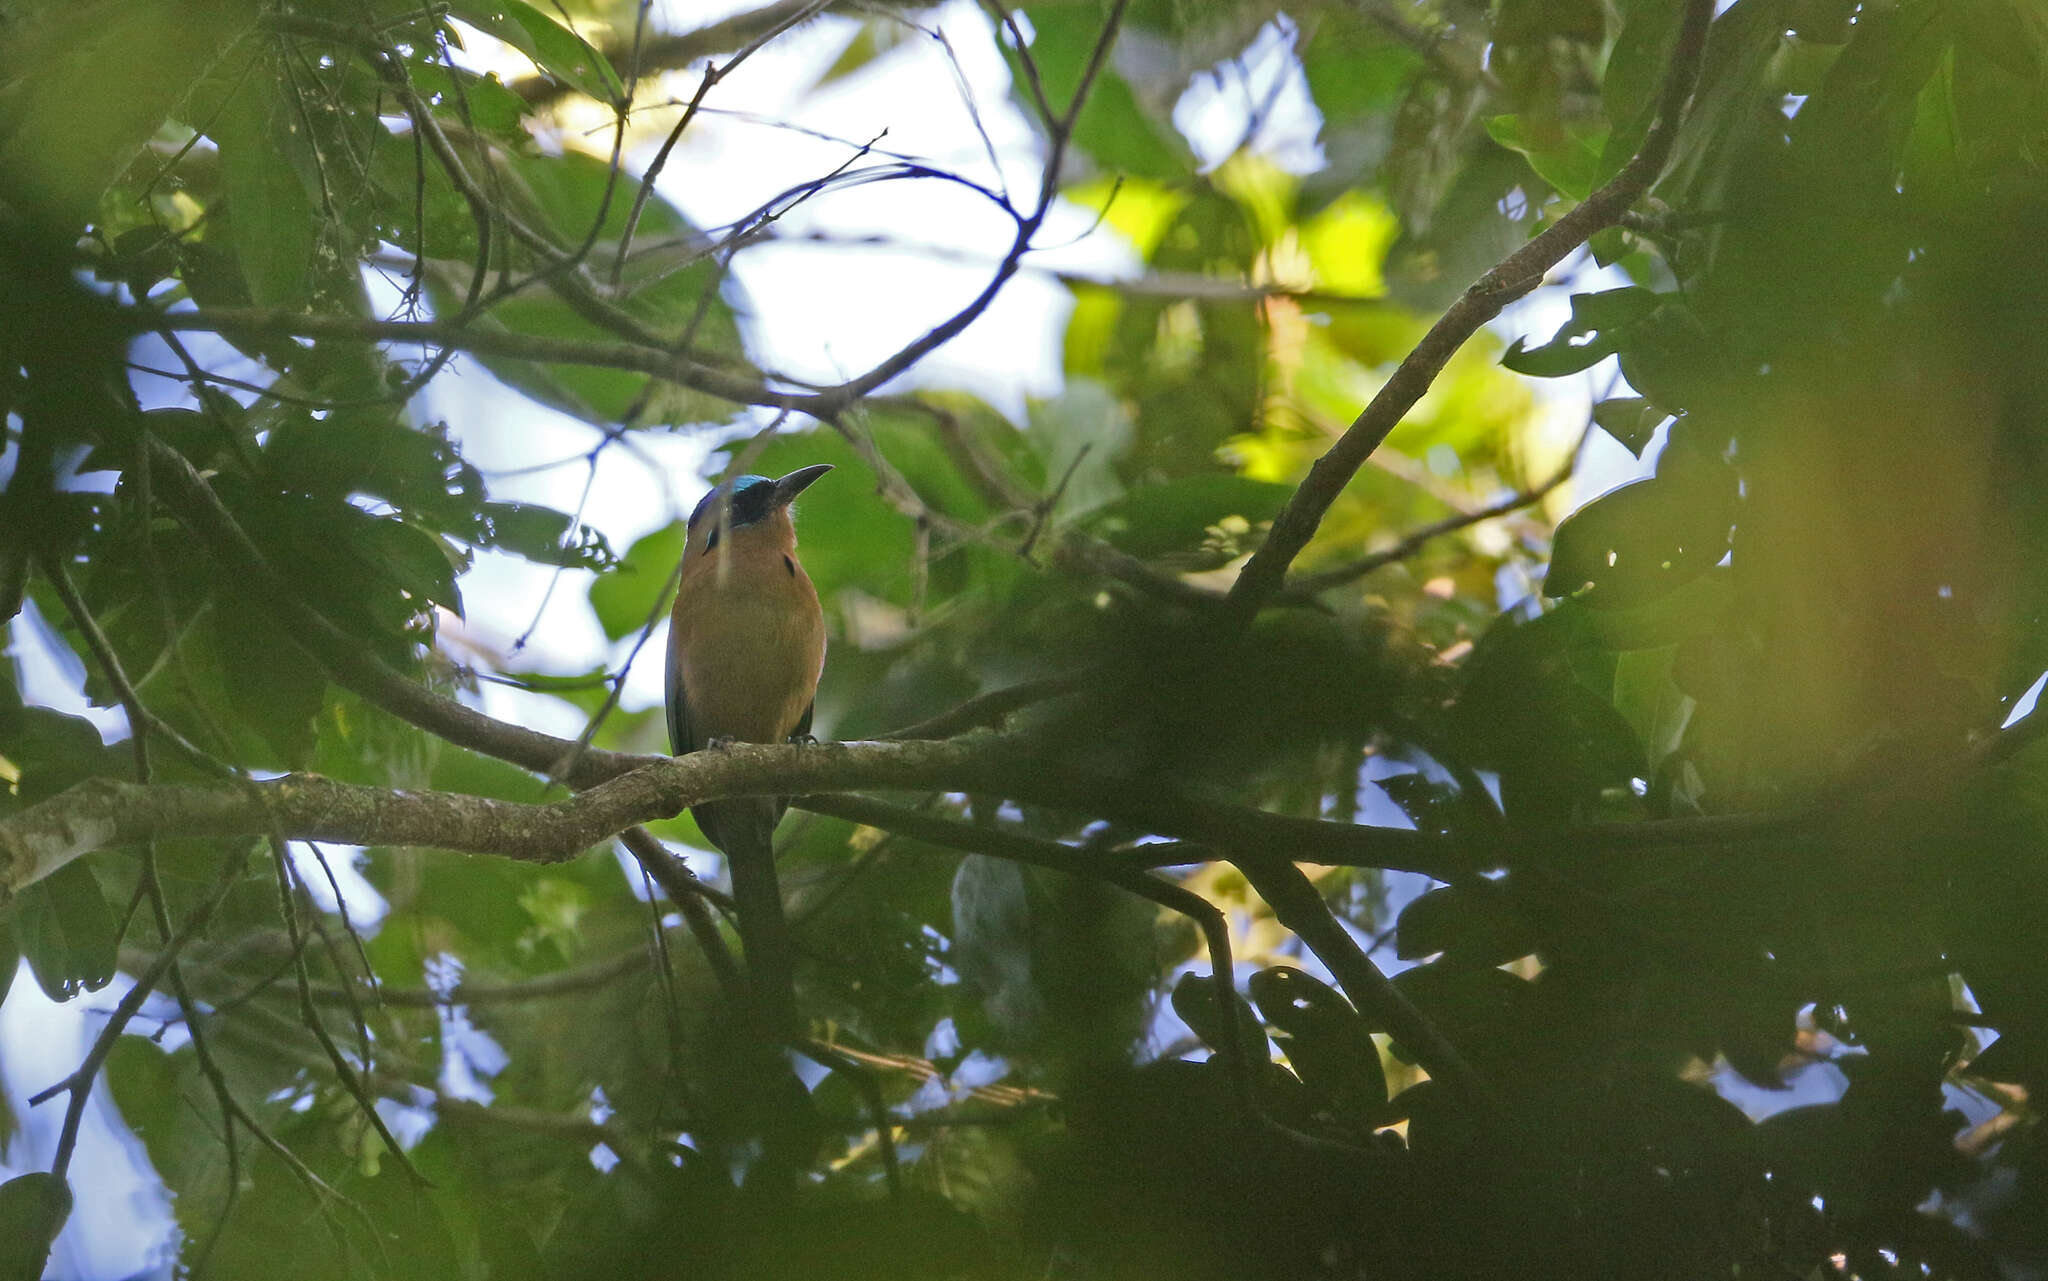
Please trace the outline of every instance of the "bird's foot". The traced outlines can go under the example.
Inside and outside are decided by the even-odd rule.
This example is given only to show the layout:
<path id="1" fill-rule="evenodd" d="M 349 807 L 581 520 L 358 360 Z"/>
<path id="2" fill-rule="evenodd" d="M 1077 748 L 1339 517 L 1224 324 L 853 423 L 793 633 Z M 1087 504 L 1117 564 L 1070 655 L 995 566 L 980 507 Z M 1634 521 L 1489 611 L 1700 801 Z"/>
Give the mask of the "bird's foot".
<path id="1" fill-rule="evenodd" d="M 814 735 L 805 732 L 790 735 L 787 741 L 792 745 L 800 747 L 818 746 L 819 741 Z"/>
<path id="2" fill-rule="evenodd" d="M 722 751 L 730 748 L 742 740 L 731 736 L 720 736 L 709 737 L 705 743 L 705 749 L 710 750 Z"/>

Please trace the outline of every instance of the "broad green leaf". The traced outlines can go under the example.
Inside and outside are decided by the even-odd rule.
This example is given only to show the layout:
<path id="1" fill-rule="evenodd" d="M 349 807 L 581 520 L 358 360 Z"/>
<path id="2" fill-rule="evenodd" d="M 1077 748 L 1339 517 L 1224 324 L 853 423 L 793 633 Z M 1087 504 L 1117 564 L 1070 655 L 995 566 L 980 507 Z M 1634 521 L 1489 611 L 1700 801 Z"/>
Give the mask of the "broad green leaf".
<path id="1" fill-rule="evenodd" d="M 68 1218 L 74 1201 L 70 1188 L 55 1175 L 47 1172 L 30 1172 L 0 1183 L 0 1281 L 35 1281 L 42 1276 L 52 1244 Z"/>
<path id="2" fill-rule="evenodd" d="M 1657 428 L 1671 416 L 1646 398 L 1639 397 L 1614 397 L 1596 404 L 1592 410 L 1594 420 L 1601 428 L 1639 457 L 1651 441 Z"/>
<path id="3" fill-rule="evenodd" d="M 892 17 L 874 16 L 862 20 L 838 56 L 818 78 L 813 88 L 822 88 L 867 70 L 894 50 L 914 41 L 922 33 L 912 24 L 899 21 Z"/>
<path id="4" fill-rule="evenodd" d="M 1393 978 L 1395 987 L 1453 1044 L 1472 1057 L 1481 1070 L 1502 1070 L 1519 1059 L 1526 1039 L 1535 1031 L 1534 989 L 1529 983 L 1502 970 L 1488 967 L 1453 965 L 1441 961 L 1408 969 Z M 1412 1060 L 1414 1048 L 1395 1041 L 1394 1052 Z"/>
<path id="5" fill-rule="evenodd" d="M 111 775 L 119 777 L 130 773 L 128 750 L 106 747 L 93 723 L 82 718 L 65 715 L 40 706 L 0 707 L 0 759 L 5 761 L 13 787 L 0 790 L 0 809 L 29 805 L 48 799 L 89 777 Z"/>
<path id="6" fill-rule="evenodd" d="M 18 972 L 20 953 L 14 938 L 13 929 L 7 920 L 0 918 L 0 1004 L 4 1004 L 5 998 Z M 0 1136 L 4 1136 L 9 1128 L 9 1117 L 0 1114 Z"/>
<path id="7" fill-rule="evenodd" d="M 1567 596 L 1588 588 L 1588 603 L 1629 606 L 1647 602 L 1712 569 L 1727 552 L 1734 478 L 1731 472 L 1719 492 L 1706 488 L 1688 490 L 1654 477 L 1618 487 L 1576 512 L 1558 527 L 1544 589 L 1546 596 Z"/>
<path id="8" fill-rule="evenodd" d="M 1396 938 L 1397 954 L 1405 959 L 1417 959 L 1443 953 L 1441 964 L 1480 967 L 1496 966 L 1532 953 L 1537 947 L 1537 932 L 1510 902 L 1504 890 L 1489 882 L 1441 888 L 1417 897 L 1402 910 L 1397 925 Z"/>
<path id="9" fill-rule="evenodd" d="M 1594 293 L 1583 293 L 1571 295 L 1572 317 L 1551 340 L 1537 347 L 1527 347 L 1525 338 L 1518 337 L 1499 361 L 1507 369 L 1534 377 L 1558 377 L 1586 369 L 1619 350 L 1631 327 L 1644 321 L 1663 304 L 1657 293 L 1634 286 Z"/>
<path id="10" fill-rule="evenodd" d="M 614 170 L 607 160 L 578 150 L 555 152 L 500 152 L 497 158 L 508 181 L 514 184 L 509 195 L 530 207 L 540 225 L 551 230 L 564 247 L 579 246 L 595 229 L 598 243 L 615 245 L 631 218 L 637 184 L 629 171 Z M 701 234 L 667 197 L 655 192 L 645 202 L 635 229 L 635 245 L 642 248 L 675 238 L 691 239 L 690 249 L 703 248 Z"/>
<path id="11" fill-rule="evenodd" d="M 96 878 L 85 861 L 74 861 L 20 892 L 14 901 L 12 921 L 15 939 L 44 993 L 53 1001 L 62 1002 L 106 986 L 116 971 L 117 925 Z"/>
<path id="12" fill-rule="evenodd" d="M 314 749 L 315 719 L 321 711 L 327 688 L 327 673 L 308 655 L 301 651 L 265 617 L 216 608 L 207 613 L 204 625 L 211 634 L 220 679 L 237 729 L 252 731 L 270 751 L 258 755 L 268 767 L 301 768 L 309 762 Z"/>
<path id="13" fill-rule="evenodd" d="M 676 521 L 636 540 L 612 568 L 593 581 L 588 592 L 590 603 L 607 637 L 614 641 L 638 632 L 645 625 L 666 591 L 684 550 L 687 534 L 683 521 Z"/>
<path id="14" fill-rule="evenodd" d="M 1410 80 L 1424 64 L 1420 53 L 1395 39 L 1361 12 L 1339 7 L 1319 10 L 1298 55 L 1315 104 L 1324 118 L 1326 132 L 1385 111 L 1395 105 Z"/>
<path id="15" fill-rule="evenodd" d="M 455 0 L 450 6 L 451 15 L 522 51 L 545 72 L 582 93 L 602 103 L 618 103 L 624 96 L 624 85 L 605 57 L 585 40 L 524 0 Z"/>
<path id="16" fill-rule="evenodd" d="M 1235 1047 L 1259 1046 L 1265 1041 L 1265 1033 L 1252 1009 L 1243 1000 L 1233 1000 L 1229 1017 L 1219 1007 L 1217 982 L 1213 975 L 1190 972 L 1181 975 L 1171 990 L 1170 1001 L 1174 1013 L 1212 1050 L 1227 1051 Z"/>
<path id="17" fill-rule="evenodd" d="M 1517 114 L 1492 117 L 1486 125 L 1493 140 L 1523 155 L 1539 176 L 1556 190 L 1575 199 L 1585 199 L 1597 181 L 1608 134 L 1606 127 L 1578 122 L 1537 121 Z"/>
<path id="18" fill-rule="evenodd" d="M 391 519 L 375 519 L 357 523 L 351 531 L 354 551 L 378 573 L 413 599 L 416 609 L 423 610 L 428 603 L 442 605 L 460 618 L 463 609 L 456 577 L 462 559 L 438 537 L 403 521 Z"/>
<path id="19" fill-rule="evenodd" d="M 1613 702 L 1617 710 L 1629 722 L 1646 753 L 1645 767 L 1652 772 L 1680 745 L 1691 713 L 1691 702 L 1673 681 L 1673 669 L 1678 647 L 1666 647 L 1625 652 L 1617 656 Z"/>
<path id="20" fill-rule="evenodd" d="M 1350 1125 L 1365 1127 L 1383 1123 L 1388 1090 L 1380 1055 L 1366 1024 L 1338 992 L 1309 975 L 1290 966 L 1272 966 L 1254 975 L 1248 985 L 1250 995 L 1275 1031 L 1274 1041 L 1300 1078 L 1308 1095 L 1319 1110 L 1326 1110 Z"/>
<path id="21" fill-rule="evenodd" d="M 285 412 L 270 429 L 261 454 L 265 472 L 282 490 L 338 497 L 365 494 L 384 499 L 396 507 L 450 520 L 475 508 L 484 488 L 482 478 L 463 458 L 441 424 L 419 427 L 397 420 L 388 410 L 343 408 L 316 418 L 307 412 Z"/>
<path id="22" fill-rule="evenodd" d="M 1104 225 L 1120 234 L 1144 261 L 1152 260 L 1160 242 L 1190 199 L 1188 192 L 1174 184 L 1135 177 L 1098 177 L 1064 188 L 1063 198 L 1085 209 L 1098 212 Z"/>
<path id="23" fill-rule="evenodd" d="M 35 17 L 10 11 L 7 40 L 0 42 L 0 85 L 5 85 L 7 123 L 0 131 L 0 196 L 66 242 L 85 224 L 101 194 L 224 54 L 247 55 L 237 38 L 255 21 L 255 10 L 237 0 L 202 0 L 176 5 L 110 0 L 89 0 L 83 3 L 41 6 Z"/>
<path id="24" fill-rule="evenodd" d="M 438 59 L 418 58 L 409 63 L 408 70 L 413 86 L 442 119 L 514 142 L 520 139 L 520 122 L 530 110 L 526 102 L 502 83 L 495 73 L 480 75 L 458 67 L 453 72 Z"/>
<path id="25" fill-rule="evenodd" d="M 1041 457 L 1046 475 L 1065 479 L 1056 514 L 1070 517 L 1097 509 L 1124 492 L 1118 466 L 1132 443 L 1133 431 L 1128 409 L 1105 384 L 1092 380 L 1071 379 L 1059 397 L 1030 405 L 1030 442 Z"/>
<path id="26" fill-rule="evenodd" d="M 1594 613 L 1571 602 L 1532 620 L 1513 610 L 1494 621 L 1463 666 L 1464 687 L 1455 703 L 1450 728 L 1469 764 L 1500 770 L 1503 795 L 1509 817 L 1538 824 L 1564 821 L 1601 788 L 1619 785 L 1640 771 L 1642 751 L 1631 728 L 1610 703 L 1615 659 L 1588 629 L 1585 616 Z"/>
<path id="27" fill-rule="evenodd" d="M 1621 0 L 1621 26 L 1601 80 L 1602 106 L 1617 142 L 1632 152 L 1649 126 L 1659 88 L 1664 80 L 1684 7 L 1661 0 Z"/>
<path id="28" fill-rule="evenodd" d="M 533 503 L 490 502 L 479 506 L 477 523 L 470 538 L 476 545 L 511 551 L 537 563 L 604 573 L 619 562 L 601 531 L 578 522 L 571 515 Z"/>
<path id="29" fill-rule="evenodd" d="M 668 200 L 656 194 L 645 203 L 623 271 L 616 306 L 671 344 L 688 335 L 690 356 L 742 376 L 749 372 L 738 323 L 735 286 L 705 250 L 705 239 Z M 635 201 L 636 183 L 595 157 L 571 151 L 557 155 L 517 154 L 500 156 L 506 199 L 568 251 L 591 243 L 590 261 L 608 276 Z M 540 402 L 600 426 L 613 426 L 637 410 L 639 423 L 726 422 L 738 408 L 721 399 L 639 373 L 578 363 L 546 364 L 487 355 L 477 357 L 494 374 Z M 587 318 L 560 297 L 543 289 L 530 289 L 498 302 L 471 323 L 483 329 L 549 338 L 617 342 L 619 336 Z M 437 306 L 454 311 L 466 295 L 470 277 L 467 264 L 436 260 L 428 278 Z M 473 232 L 451 228 L 450 232 L 467 243 Z"/>
<path id="30" fill-rule="evenodd" d="M 1649 601 L 1634 605 L 1611 605 L 1595 608 L 1573 599 L 1561 603 L 1556 612 L 1572 611 L 1588 639 L 1606 649 L 1617 652 L 1660 648 L 1715 629 L 1722 623 L 1736 597 L 1730 569 L 1717 568 Z"/>
<path id="31" fill-rule="evenodd" d="M 1074 130 L 1074 144 L 1105 171 L 1174 181 L 1187 175 L 1194 164 L 1190 153 L 1172 126 L 1146 109 L 1113 58 L 1100 68 Z M 1104 16 L 1092 5 L 1037 4 L 1024 7 L 1032 34 L 1029 52 L 1055 112 L 1064 111 L 1080 84 L 1081 78 L 1103 31 Z M 1027 99 L 1027 75 L 1005 39 L 1003 51 L 1011 65 L 1019 108 L 1035 121 L 1036 109 Z"/>
<path id="32" fill-rule="evenodd" d="M 462 749 L 449 747 L 442 750 L 436 759 L 430 779 L 431 787 L 440 790 L 534 804 L 546 798 L 547 785 L 530 772 L 505 762 Z"/>
<path id="33" fill-rule="evenodd" d="M 260 306 L 295 307 L 305 302 L 310 292 L 320 215 L 301 177 L 300 163 L 318 164 L 310 154 L 310 143 L 279 83 L 277 68 L 267 56 L 256 61 L 243 87 L 230 95 L 217 116 L 205 126 L 219 144 L 231 239 L 251 300 Z"/>
<path id="34" fill-rule="evenodd" d="M 1139 557 L 1179 556 L 1219 561 L 1231 558 L 1204 547 L 1214 528 L 1234 517 L 1249 529 L 1270 521 L 1294 492 L 1291 486 L 1237 476 L 1219 475 L 1187 477 L 1130 490 L 1120 498 L 1091 512 L 1087 526 L 1120 548 Z"/>

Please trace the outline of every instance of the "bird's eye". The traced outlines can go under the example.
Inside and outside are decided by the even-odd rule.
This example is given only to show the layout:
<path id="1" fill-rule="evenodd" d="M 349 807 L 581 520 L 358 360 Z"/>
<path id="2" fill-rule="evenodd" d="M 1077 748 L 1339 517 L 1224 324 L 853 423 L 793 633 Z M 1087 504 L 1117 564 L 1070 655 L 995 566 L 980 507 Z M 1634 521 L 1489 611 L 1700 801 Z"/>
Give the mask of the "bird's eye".
<path id="1" fill-rule="evenodd" d="M 704 549 L 706 553 L 716 548 L 719 542 L 720 534 L 719 528 L 715 526 L 708 533 Z"/>

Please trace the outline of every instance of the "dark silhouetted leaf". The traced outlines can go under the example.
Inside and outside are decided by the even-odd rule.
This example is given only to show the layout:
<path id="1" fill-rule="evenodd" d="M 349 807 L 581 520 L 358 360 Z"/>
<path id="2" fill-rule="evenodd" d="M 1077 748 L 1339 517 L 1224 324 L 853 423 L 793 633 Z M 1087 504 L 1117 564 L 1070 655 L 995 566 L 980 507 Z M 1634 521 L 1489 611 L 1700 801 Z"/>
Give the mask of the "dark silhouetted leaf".
<path id="1" fill-rule="evenodd" d="M 1600 427 L 1639 457 L 1651 440 L 1657 428 L 1669 418 L 1668 414 L 1644 397 L 1615 397 L 1595 404 L 1593 411 L 1594 420 Z"/>
<path id="2" fill-rule="evenodd" d="M 1396 934 L 1397 954 L 1407 960 L 1443 953 L 1443 963 L 1492 967 L 1534 952 L 1538 938 L 1534 929 L 1512 906 L 1501 888 L 1488 883 L 1444 888 L 1426 893 L 1408 904 L 1399 917 Z"/>
<path id="3" fill-rule="evenodd" d="M 1549 342 L 1531 348 L 1519 337 L 1501 358 L 1502 365 L 1516 372 L 1536 377 L 1556 377 L 1584 370 L 1619 350 L 1630 328 L 1648 318 L 1661 304 L 1660 297 L 1648 290 L 1633 286 L 1609 291 L 1571 295 L 1572 317 Z"/>

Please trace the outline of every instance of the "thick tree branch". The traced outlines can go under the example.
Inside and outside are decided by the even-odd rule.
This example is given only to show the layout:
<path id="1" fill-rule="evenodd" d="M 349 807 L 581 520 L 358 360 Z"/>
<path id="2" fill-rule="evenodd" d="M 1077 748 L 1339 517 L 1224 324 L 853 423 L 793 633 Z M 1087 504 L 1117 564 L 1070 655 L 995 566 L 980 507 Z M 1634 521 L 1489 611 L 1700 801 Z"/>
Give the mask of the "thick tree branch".
<path id="1" fill-rule="evenodd" d="M 417 845 L 545 863 L 565 861 L 636 823 L 670 817 L 706 800 L 871 789 L 981 791 L 1112 818 L 1167 835 L 1199 839 L 1217 846 L 1284 849 L 1303 861 L 1381 866 L 1447 876 L 1468 865 L 1448 837 L 1287 817 L 1069 772 L 1036 759 L 1016 738 L 984 735 L 950 741 L 792 745 L 741 744 L 678 758 L 610 756 L 639 767 L 551 804 L 529 804 L 468 795 L 374 788 L 303 774 L 236 788 L 133 784 L 95 778 L 0 822 L 0 901 L 93 850 L 148 839 L 270 834 L 364 845 Z M 836 799 L 820 797 L 799 803 L 829 813 Z"/>
<path id="2" fill-rule="evenodd" d="M 1599 230 L 1614 224 L 1662 173 L 1698 76 L 1714 8 L 1713 0 L 1686 0 L 1686 10 L 1660 96 L 1656 119 L 1638 152 L 1613 179 L 1482 276 L 1439 318 L 1331 449 L 1314 466 L 1276 519 L 1267 540 L 1246 564 L 1228 596 L 1235 625 L 1244 626 L 1281 590 L 1290 565 L 1315 534 L 1326 513 L 1358 469 L 1430 387 L 1454 353 L 1509 302 L 1541 283 L 1542 275 Z"/>

